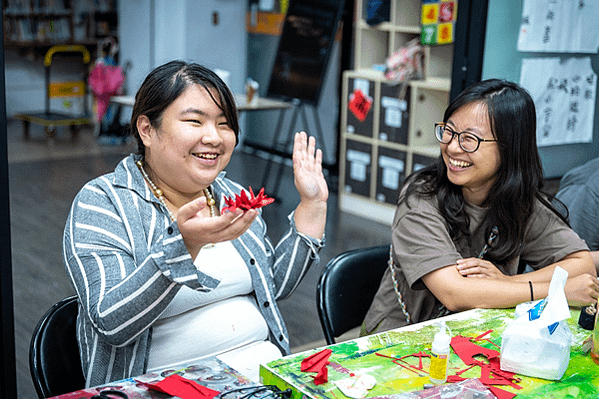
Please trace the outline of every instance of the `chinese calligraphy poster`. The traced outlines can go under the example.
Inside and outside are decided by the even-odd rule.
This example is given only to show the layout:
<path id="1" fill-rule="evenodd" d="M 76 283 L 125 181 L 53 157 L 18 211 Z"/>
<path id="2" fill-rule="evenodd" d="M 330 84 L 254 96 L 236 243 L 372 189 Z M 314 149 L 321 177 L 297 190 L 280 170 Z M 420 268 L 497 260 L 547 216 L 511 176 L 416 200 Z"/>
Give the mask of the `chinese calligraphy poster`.
<path id="1" fill-rule="evenodd" d="M 564 60 L 557 58 L 535 58 L 522 60 L 522 66 L 520 84 L 529 91 L 535 103 L 537 116 L 537 143 L 539 147 L 575 143 L 588 143 L 592 141 L 597 81 L 597 76 L 591 67 L 590 57 L 583 58 L 571 58 Z"/>
<path id="2" fill-rule="evenodd" d="M 518 41 L 518 50 L 522 52 L 548 52 L 571 53 L 597 53 L 599 45 L 599 1 L 595 0 L 523 0 L 522 17 Z"/>

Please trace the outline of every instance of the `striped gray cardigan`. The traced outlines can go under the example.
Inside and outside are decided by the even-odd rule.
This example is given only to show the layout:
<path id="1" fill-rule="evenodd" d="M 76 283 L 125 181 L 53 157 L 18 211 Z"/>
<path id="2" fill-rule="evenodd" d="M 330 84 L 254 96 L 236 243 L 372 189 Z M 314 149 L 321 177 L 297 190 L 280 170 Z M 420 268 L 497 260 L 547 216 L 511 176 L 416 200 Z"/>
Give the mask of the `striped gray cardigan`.
<path id="1" fill-rule="evenodd" d="M 149 189 L 135 163 L 139 156 L 131 155 L 119 163 L 114 172 L 99 177 L 86 184 L 76 196 L 66 223 L 63 240 L 64 257 L 67 271 L 79 297 L 79 315 L 77 321 L 77 337 L 87 387 L 94 386 L 145 373 L 151 342 L 152 324 L 172 300 L 180 288 L 185 285 L 195 290 L 208 292 L 218 285 L 219 281 L 197 270 L 185 246 L 176 223 L 171 222 L 166 210 Z M 251 275 L 257 304 L 269 327 L 269 339 L 287 355 L 290 351 L 288 333 L 275 300 L 290 296 L 311 265 L 319 260 L 318 253 L 324 242 L 300 234 L 295 228 L 292 212 L 289 216 L 290 228 L 275 248 L 267 237 L 265 221 L 259 216 L 247 231 L 232 243 L 246 263 Z M 223 197 L 239 193 L 242 187 L 225 178 L 222 172 L 212 186 L 217 203 L 223 203 Z"/>

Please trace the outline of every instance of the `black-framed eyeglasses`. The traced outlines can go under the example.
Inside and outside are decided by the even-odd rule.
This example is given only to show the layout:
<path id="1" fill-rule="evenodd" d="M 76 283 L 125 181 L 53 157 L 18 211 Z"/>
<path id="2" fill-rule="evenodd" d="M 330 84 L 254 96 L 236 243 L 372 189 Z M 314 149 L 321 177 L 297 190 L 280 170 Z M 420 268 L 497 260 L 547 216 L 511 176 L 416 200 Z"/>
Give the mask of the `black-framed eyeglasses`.
<path id="1" fill-rule="evenodd" d="M 459 147 L 466 152 L 471 153 L 477 151 L 481 142 L 496 142 L 496 139 L 482 139 L 474 134 L 467 132 L 456 132 L 444 123 L 435 123 L 435 136 L 440 143 L 449 144 L 453 138 L 457 135 Z"/>

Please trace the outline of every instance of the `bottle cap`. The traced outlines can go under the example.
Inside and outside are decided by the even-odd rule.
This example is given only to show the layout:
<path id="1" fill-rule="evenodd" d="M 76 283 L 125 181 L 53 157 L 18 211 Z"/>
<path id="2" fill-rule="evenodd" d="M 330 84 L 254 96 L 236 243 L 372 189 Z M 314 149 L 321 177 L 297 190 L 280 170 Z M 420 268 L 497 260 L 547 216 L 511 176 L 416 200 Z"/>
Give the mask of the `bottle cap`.
<path id="1" fill-rule="evenodd" d="M 583 329 L 589 330 L 593 330 L 594 326 L 596 310 L 594 306 L 587 306 L 583 308 L 582 307 L 579 318 L 578 323 Z"/>
<path id="2" fill-rule="evenodd" d="M 447 329 L 446 325 L 444 321 L 440 322 L 439 323 L 439 331 L 435 334 L 433 342 L 433 347 L 437 350 L 443 350 L 443 348 L 449 347 L 450 341 L 450 336 L 447 334 L 446 329 Z"/>

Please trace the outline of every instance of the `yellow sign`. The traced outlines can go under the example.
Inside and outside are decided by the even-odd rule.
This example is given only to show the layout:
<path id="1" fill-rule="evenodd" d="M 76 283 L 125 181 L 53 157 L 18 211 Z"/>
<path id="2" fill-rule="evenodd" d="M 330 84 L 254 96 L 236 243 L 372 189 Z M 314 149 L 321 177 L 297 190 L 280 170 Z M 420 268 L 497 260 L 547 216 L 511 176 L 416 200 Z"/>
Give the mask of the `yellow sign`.
<path id="1" fill-rule="evenodd" d="M 62 97 L 79 97 L 84 95 L 84 89 L 85 87 L 84 82 L 80 81 L 74 82 L 61 82 L 51 83 L 49 86 L 49 95 L 51 98 Z"/>

